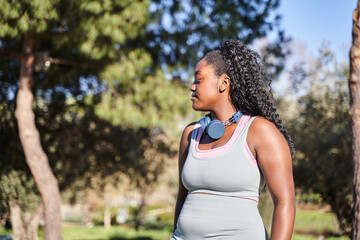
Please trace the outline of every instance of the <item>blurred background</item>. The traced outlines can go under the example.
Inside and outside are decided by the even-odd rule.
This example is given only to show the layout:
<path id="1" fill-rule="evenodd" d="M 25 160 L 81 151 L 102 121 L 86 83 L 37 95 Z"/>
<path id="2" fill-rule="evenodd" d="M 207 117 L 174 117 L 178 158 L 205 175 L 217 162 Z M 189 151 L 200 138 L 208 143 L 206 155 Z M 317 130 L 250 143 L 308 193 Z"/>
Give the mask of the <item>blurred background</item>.
<path id="1" fill-rule="evenodd" d="M 45 223 L 42 199 L 47 193 L 41 192 L 29 167 L 19 135 L 19 113 L 15 115 L 21 77 L 28 77 L 29 87 L 34 97 L 29 103 L 35 115 L 24 120 L 35 121 L 41 144 L 27 145 L 29 149 L 42 149 L 59 186 L 61 201 L 62 239 L 168 239 L 171 235 L 178 180 L 177 163 L 178 144 L 184 127 L 189 123 L 202 117 L 204 113 L 194 112 L 191 107 L 189 87 L 193 80 L 193 72 L 197 62 L 205 53 L 229 39 L 239 39 L 260 54 L 273 81 L 273 93 L 279 109 L 280 116 L 294 140 L 296 150 L 293 161 L 297 198 L 297 212 L 294 239 L 350 239 L 352 204 L 352 187 L 351 130 L 348 119 L 349 99 L 348 81 L 349 73 L 348 53 L 351 45 L 352 13 L 358 3 L 354 0 L 281 1 L 277 0 L 201 0 L 197 1 L 153 0 L 0 0 L 0 238 L 11 235 L 26 239 L 44 238 L 43 228 Z M 259 208 L 267 228 L 271 227 L 272 201 L 266 187 L 261 197 Z M 33 59 L 30 72 L 22 71 L 25 59 Z"/>

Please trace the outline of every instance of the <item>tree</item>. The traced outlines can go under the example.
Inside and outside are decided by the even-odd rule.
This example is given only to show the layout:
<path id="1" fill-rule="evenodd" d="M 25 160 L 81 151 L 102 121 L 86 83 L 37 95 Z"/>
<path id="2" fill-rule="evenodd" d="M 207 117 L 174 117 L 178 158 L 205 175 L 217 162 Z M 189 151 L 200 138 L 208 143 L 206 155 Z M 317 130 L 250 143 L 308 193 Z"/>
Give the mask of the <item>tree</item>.
<path id="1" fill-rule="evenodd" d="M 292 76 L 293 83 L 298 92 L 292 93 L 287 91 L 284 96 L 288 97 L 292 96 L 289 101 L 284 97 L 280 104 L 282 111 L 289 114 L 284 120 L 289 131 L 293 138 L 296 149 L 294 165 L 294 175 L 296 186 L 304 193 L 315 193 L 320 195 L 323 202 L 329 204 L 340 225 L 342 232 L 349 232 L 351 224 L 352 194 L 352 176 L 348 174 L 352 169 L 350 147 L 350 127 L 348 123 L 348 102 L 349 98 L 346 80 L 349 74 L 347 65 L 337 63 L 334 56 L 328 47 L 323 46 L 320 51 L 319 56 L 315 64 L 307 68 L 301 65 L 294 69 Z"/>
<path id="2" fill-rule="evenodd" d="M 2 18 L 0 24 L 1 31 L 0 35 L 7 38 L 2 41 L 2 46 L 7 56 L 21 59 L 20 69 L 19 88 L 17 95 L 17 103 L 16 116 L 19 128 L 19 134 L 26 158 L 27 163 L 32 173 L 43 200 L 45 213 L 45 227 L 44 231 L 45 239 L 61 239 L 61 232 L 60 215 L 61 203 L 58 183 L 52 172 L 46 155 L 41 146 L 40 137 L 35 125 L 35 118 L 32 109 L 33 94 L 31 88 L 34 82 L 33 71 L 36 55 L 35 50 L 43 48 L 50 52 L 48 45 L 56 42 L 47 40 L 62 36 L 51 49 L 51 54 L 61 53 L 57 56 L 66 56 L 68 50 L 73 51 L 70 55 L 73 59 L 38 58 L 38 60 L 49 63 L 59 63 L 76 66 L 82 65 L 74 62 L 74 58 L 79 57 L 108 61 L 115 58 L 116 49 L 109 50 L 109 46 L 114 46 L 113 40 L 118 44 L 125 42 L 127 37 L 134 38 L 137 34 L 137 27 L 143 24 L 146 16 L 138 11 L 138 19 L 124 13 L 133 7 L 139 7 L 140 2 L 122 2 L 114 5 L 110 2 L 101 6 L 97 3 L 69 1 L 33 1 L 11 2 L 4 1 L 0 4 L 4 6 L 1 11 Z M 12 52 L 13 43 L 22 43 L 23 54 Z M 106 9 L 106 13 L 100 18 L 93 18 L 95 14 L 102 10 Z M 99 31 L 103 40 L 97 42 L 102 48 L 95 46 L 98 39 Z M 68 43 L 78 48 L 79 55 L 74 53 L 74 47 L 69 47 Z M 146 12 L 146 7 L 139 8 Z M 113 13 L 120 13 L 121 18 Z M 44 77 L 51 76 L 51 72 Z M 133 24 L 128 23 L 129 18 Z M 73 33 L 73 37 L 67 37 Z M 68 15 L 75 12 L 79 11 L 75 14 Z"/>
<path id="3" fill-rule="evenodd" d="M 250 1 L 246 0 L 236 1 L 232 0 L 222 1 L 218 0 L 202 1 L 172 1 L 154 0 L 149 3 L 149 19 L 144 34 L 138 36 L 135 41 L 127 42 L 130 47 L 147 49 L 142 54 L 150 59 L 155 70 L 161 69 L 167 76 L 175 81 L 179 79 L 188 81 L 197 61 L 207 52 L 228 39 L 238 39 L 247 44 L 251 44 L 256 39 L 266 37 L 267 33 L 276 29 L 278 34 L 278 39 L 267 45 L 262 54 L 268 65 L 270 73 L 277 74 L 282 70 L 284 57 L 288 54 L 287 45 L 288 40 L 279 27 L 280 16 L 276 15 L 271 19 L 271 14 L 279 5 L 279 0 L 262 0 Z M 113 84 L 113 79 L 117 79 L 114 86 L 115 90 L 123 95 L 130 85 L 131 76 L 119 78 L 116 74 L 115 70 L 124 68 L 124 62 L 119 62 L 114 65 L 107 67 L 106 73 L 100 78 L 109 80 Z M 101 114 L 107 119 L 120 119 L 124 117 L 115 105 L 127 106 L 118 102 L 121 100 L 112 94 L 105 97 L 105 103 L 99 109 L 105 111 L 103 107 L 106 105 L 106 114 Z M 134 96 L 130 94 L 122 102 L 128 102 Z M 136 101 L 135 109 L 139 107 L 139 101 Z M 118 121 L 111 120 L 115 124 L 119 125 Z M 167 97 L 167 101 L 175 101 Z M 142 122 L 138 119 L 135 124 Z M 277 61 L 269 61 L 275 58 Z M 111 102 L 119 104 L 107 104 Z M 139 114 L 140 119 L 142 114 Z"/>
<path id="4" fill-rule="evenodd" d="M 46 155 L 41 146 L 39 133 L 35 125 L 35 117 L 32 108 L 33 95 L 31 89 L 33 79 L 32 78 L 33 65 L 35 59 L 33 55 L 34 37 L 29 34 L 25 34 L 23 52 L 28 55 L 21 59 L 21 66 L 19 82 L 20 82 L 19 90 L 17 94 L 17 106 L 15 114 L 18 124 L 20 138 L 26 158 L 26 161 L 35 179 L 38 188 L 42 197 L 45 211 L 45 227 L 44 231 L 45 239 L 61 239 L 61 217 L 60 213 L 61 205 L 61 198 L 57 180 L 54 175 L 51 169 Z"/>
<path id="5" fill-rule="evenodd" d="M 182 1 L 172 0 L 168 1 L 158 0 L 153 0 L 149 6 L 151 23 L 149 24 L 145 40 L 153 58 L 159 62 L 168 66 L 168 71 L 175 71 L 175 75 L 182 76 L 179 67 L 186 68 L 193 68 L 196 61 L 207 52 L 222 43 L 228 39 L 238 39 L 246 44 L 250 44 L 256 39 L 266 37 L 269 32 L 275 29 L 278 31 L 278 40 L 273 44 L 269 44 L 268 51 L 277 57 L 283 57 L 285 37 L 283 32 L 279 28 L 280 16 L 276 14 L 270 16 L 279 5 L 280 0 L 256 0 L 252 1 L 244 0 L 225 0 L 227 1 L 218 0 Z"/>
<path id="6" fill-rule="evenodd" d="M 352 44 L 350 52 L 350 72 L 349 79 L 350 101 L 350 108 L 349 113 L 351 125 L 352 133 L 352 157 L 354 165 L 353 186 L 354 184 L 354 198 L 352 234 L 352 239 L 360 240 L 360 117 L 359 113 L 360 109 L 360 59 L 359 61 L 360 53 L 360 1 L 358 1 L 357 6 L 353 13 L 353 23 L 352 40 Z"/>
<path id="7" fill-rule="evenodd" d="M 0 189 L 1 205 L 6 205 L 10 208 L 13 232 L 12 234 L 14 239 L 38 240 L 38 226 L 40 222 L 42 210 L 42 206 L 40 203 L 40 198 L 36 188 L 34 180 L 25 172 L 11 170 L 6 174 L 2 174 L 0 178 L 0 183 L 3 187 Z M 25 208 L 27 210 L 25 214 L 22 213 Z"/>

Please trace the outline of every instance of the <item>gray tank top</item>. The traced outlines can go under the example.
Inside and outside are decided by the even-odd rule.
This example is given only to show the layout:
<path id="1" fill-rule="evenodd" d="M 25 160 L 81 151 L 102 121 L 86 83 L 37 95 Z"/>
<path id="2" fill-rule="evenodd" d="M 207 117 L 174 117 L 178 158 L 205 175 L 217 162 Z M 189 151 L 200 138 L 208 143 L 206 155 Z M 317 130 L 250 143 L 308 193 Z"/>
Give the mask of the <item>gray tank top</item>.
<path id="1" fill-rule="evenodd" d="M 256 160 L 252 154 L 247 144 L 246 140 L 249 127 L 254 119 L 247 115 L 243 115 L 239 121 L 229 141 L 224 145 L 218 148 L 207 150 L 200 150 L 198 146 L 203 132 L 199 122 L 195 124 L 189 148 L 189 152 L 182 171 L 182 180 L 183 184 L 190 193 L 207 193 L 219 195 L 246 198 L 257 201 L 264 183 L 264 178 Z"/>

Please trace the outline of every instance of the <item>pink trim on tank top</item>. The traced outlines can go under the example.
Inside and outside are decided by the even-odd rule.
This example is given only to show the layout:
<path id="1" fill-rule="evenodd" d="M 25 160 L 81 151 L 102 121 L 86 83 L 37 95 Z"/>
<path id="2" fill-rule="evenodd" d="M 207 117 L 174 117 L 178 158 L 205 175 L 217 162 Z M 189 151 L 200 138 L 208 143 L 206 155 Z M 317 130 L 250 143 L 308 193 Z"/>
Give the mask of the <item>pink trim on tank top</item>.
<path id="1" fill-rule="evenodd" d="M 189 194 L 205 194 L 217 196 L 231 197 L 245 199 L 252 200 L 258 202 L 259 202 L 259 197 L 257 196 L 242 196 L 230 195 L 226 195 L 219 193 L 219 194 L 217 193 L 209 192 L 201 190 L 192 190 L 194 191 L 189 191 Z"/>
<path id="2" fill-rule="evenodd" d="M 258 162 L 257 161 L 253 155 L 246 141 L 245 146 L 246 152 L 248 156 L 248 157 L 250 160 L 250 162 L 256 166 L 258 166 Z"/>
<path id="3" fill-rule="evenodd" d="M 200 139 L 202 135 L 203 131 L 201 127 L 198 128 L 194 151 L 194 156 L 198 158 L 213 158 L 221 155 L 230 149 L 231 147 L 234 143 L 241 132 L 241 131 L 245 126 L 250 118 L 250 116 L 249 115 L 245 115 L 241 117 L 240 121 L 237 126 L 228 142 L 222 146 L 217 148 L 205 150 L 200 150 L 198 146 L 199 144 Z"/>
<path id="4" fill-rule="evenodd" d="M 233 196 L 235 197 L 245 199 L 253 200 L 254 201 L 259 202 L 259 197 L 244 196 Z"/>

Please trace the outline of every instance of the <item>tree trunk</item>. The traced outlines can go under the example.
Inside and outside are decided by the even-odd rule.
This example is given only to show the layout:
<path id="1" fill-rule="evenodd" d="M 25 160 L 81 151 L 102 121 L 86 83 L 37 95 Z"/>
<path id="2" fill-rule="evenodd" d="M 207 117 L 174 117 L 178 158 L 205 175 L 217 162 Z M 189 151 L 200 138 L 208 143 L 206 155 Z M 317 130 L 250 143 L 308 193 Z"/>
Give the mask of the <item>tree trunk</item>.
<path id="1" fill-rule="evenodd" d="M 360 0 L 358 0 L 357 7 L 354 11 L 353 16 L 353 21 L 352 44 L 350 52 L 350 74 L 349 79 L 350 101 L 350 108 L 349 112 L 352 130 L 352 155 L 354 163 L 354 176 L 353 180 L 354 190 L 354 205 L 352 227 L 352 240 L 360 240 Z"/>
<path id="2" fill-rule="evenodd" d="M 91 214 L 91 210 L 92 208 L 90 204 L 85 202 L 82 204 L 82 208 L 83 218 L 82 220 L 85 226 L 89 227 L 93 227 L 92 219 Z"/>
<path id="3" fill-rule="evenodd" d="M 107 204 L 105 204 L 104 215 L 104 227 L 107 229 L 111 228 L 111 219 L 110 206 Z"/>
<path id="4" fill-rule="evenodd" d="M 13 232 L 12 233 L 12 239 L 17 240 L 38 240 L 38 228 L 39 224 L 42 214 L 42 208 L 43 208 L 42 204 L 39 205 L 35 211 L 23 213 L 19 205 L 15 203 L 9 201 L 11 218 L 12 228 Z"/>
<path id="5" fill-rule="evenodd" d="M 15 240 L 19 240 L 26 239 L 26 234 L 22 219 L 21 214 L 21 210 L 20 206 L 15 203 L 11 202 L 9 202 L 10 210 L 10 215 L 12 227 L 12 239 Z"/>
<path id="6" fill-rule="evenodd" d="M 2 213 L 1 212 L 0 221 L 0 228 L 6 227 L 5 226 L 5 225 L 9 217 L 9 213 L 10 212 L 6 211 Z"/>
<path id="7" fill-rule="evenodd" d="M 341 233 L 341 231 L 339 230 L 341 230 L 339 222 L 336 214 L 334 213 L 332 213 L 332 221 L 334 228 L 335 235 L 336 233 L 337 235 Z"/>
<path id="8" fill-rule="evenodd" d="M 108 229 L 111 227 L 111 214 L 110 210 L 111 204 L 111 198 L 110 194 L 111 188 L 110 190 L 108 186 L 105 186 L 104 189 L 104 201 L 105 205 L 104 210 L 104 226 L 107 230 Z"/>
<path id="9" fill-rule="evenodd" d="M 147 198 L 148 194 L 145 188 L 144 188 L 140 190 L 141 196 L 141 201 L 137 218 L 135 226 L 136 231 L 137 230 L 139 230 L 139 228 L 145 225 L 146 212 Z"/>
<path id="10" fill-rule="evenodd" d="M 40 204 L 39 205 L 35 211 L 33 212 L 26 212 L 24 218 L 26 235 L 27 235 L 29 240 L 38 240 L 38 229 L 41 218 L 43 215 L 43 206 L 44 205 Z"/>
<path id="11" fill-rule="evenodd" d="M 38 131 L 35 124 L 35 117 L 32 109 L 33 95 L 31 90 L 34 59 L 33 51 L 35 38 L 32 34 L 25 34 L 24 39 L 23 52 L 28 56 L 21 58 L 20 81 L 16 102 L 17 104 L 15 113 L 18 124 L 19 134 L 26 160 L 34 178 L 38 189 L 41 195 L 44 207 L 45 219 L 44 236 L 46 240 L 52 239 L 57 240 L 61 240 L 61 201 L 58 183 L 50 167 L 47 157 L 42 148 Z"/>

